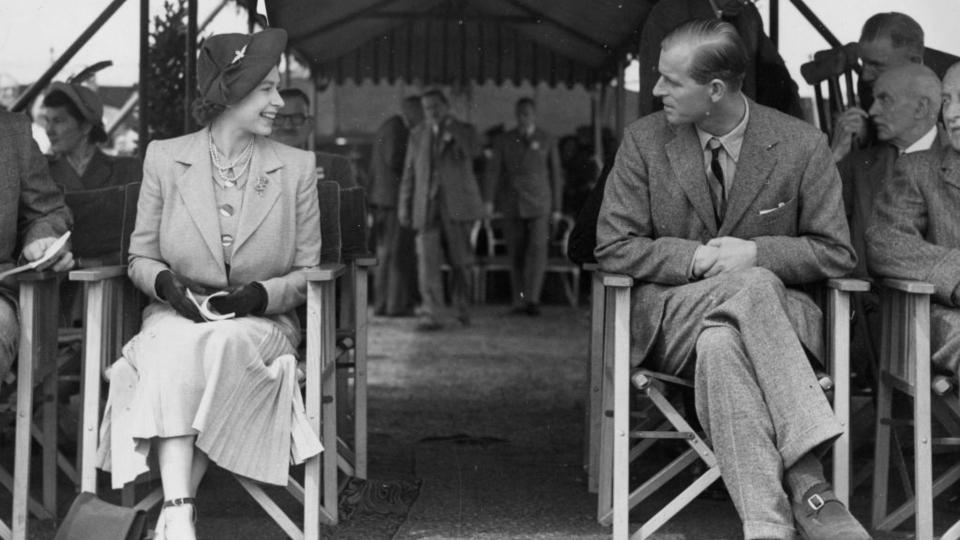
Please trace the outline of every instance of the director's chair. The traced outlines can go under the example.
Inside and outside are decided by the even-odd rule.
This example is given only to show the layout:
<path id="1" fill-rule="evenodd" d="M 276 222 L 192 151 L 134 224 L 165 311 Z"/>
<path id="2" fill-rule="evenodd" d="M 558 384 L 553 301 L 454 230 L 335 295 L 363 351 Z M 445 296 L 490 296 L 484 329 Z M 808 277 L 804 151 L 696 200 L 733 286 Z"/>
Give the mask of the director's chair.
<path id="1" fill-rule="evenodd" d="M 593 282 L 602 286 L 602 320 L 593 320 L 593 325 L 601 324 L 602 334 L 592 333 L 601 340 L 598 351 L 603 360 L 600 387 L 602 406 L 597 472 L 598 482 L 598 522 L 613 528 L 613 538 L 641 540 L 649 537 L 720 477 L 720 472 L 712 449 L 699 431 L 687 420 L 682 400 L 667 388 L 693 389 L 693 382 L 683 378 L 641 369 L 630 371 L 630 312 L 632 277 L 597 272 Z M 850 384 L 849 351 L 850 329 L 850 292 L 870 290 L 867 282 L 851 279 L 832 279 L 825 282 L 826 363 L 831 375 L 818 374 L 823 390 L 832 390 L 834 411 L 844 430 L 833 446 L 833 488 L 839 500 L 848 505 L 850 490 L 850 453 L 849 430 Z M 631 535 L 629 531 L 629 512 L 696 462 L 702 463 L 702 470 L 694 480 L 660 510 L 650 517 Z M 683 441 L 687 447 L 680 455 L 632 490 L 630 484 L 630 466 L 661 440 Z M 638 408 L 631 409 L 631 385 L 637 392 Z M 631 427 L 630 417 L 638 420 Z M 639 441 L 631 447 L 631 440 Z"/>

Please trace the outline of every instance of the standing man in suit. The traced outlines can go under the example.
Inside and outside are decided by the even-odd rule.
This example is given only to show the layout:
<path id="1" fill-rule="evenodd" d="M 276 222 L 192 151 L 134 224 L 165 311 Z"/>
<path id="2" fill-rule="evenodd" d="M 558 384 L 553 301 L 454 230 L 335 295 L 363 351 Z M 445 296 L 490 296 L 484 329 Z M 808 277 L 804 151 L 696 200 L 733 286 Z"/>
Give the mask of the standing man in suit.
<path id="1" fill-rule="evenodd" d="M 29 119 L 23 115 L 0 111 L 0 206 L 0 272 L 15 267 L 20 256 L 25 261 L 38 260 L 57 238 L 72 227 L 72 218 L 64 203 L 62 192 L 50 177 L 45 158 L 40 152 L 32 137 Z M 19 339 L 18 295 L 16 282 L 5 280 L 0 283 L 0 383 L 4 380 L 17 355 Z M 55 271 L 67 270 L 73 266 L 73 258 L 68 248 L 64 248 L 61 253 L 39 269 L 51 268 Z M 17 246 L 24 246 L 19 256 L 14 251 Z"/>
<path id="2" fill-rule="evenodd" d="M 308 149 L 308 139 L 314 128 L 314 120 L 310 112 L 310 101 L 307 95 L 301 90 L 297 88 L 286 88 L 280 91 L 280 96 L 284 101 L 284 105 L 277 114 L 275 126 L 271 138 L 283 144 L 304 150 Z M 335 181 L 343 188 L 347 188 L 357 186 L 356 173 L 349 159 L 338 154 L 315 151 L 318 181 L 329 180 Z"/>
<path id="3" fill-rule="evenodd" d="M 742 520 L 745 539 L 793 539 L 797 528 L 804 538 L 848 540 L 870 538 L 826 483 L 819 456 L 842 431 L 817 381 L 806 351 L 819 358 L 823 351 L 821 312 L 808 296 L 792 287 L 846 274 L 855 264 L 843 211 L 840 182 L 824 136 L 812 126 L 749 100 L 740 89 L 750 59 L 734 26 L 713 18 L 686 23 L 663 39 L 655 95 L 663 99 L 664 110 L 636 121 L 626 131 L 606 187 L 597 230 L 597 257 L 603 270 L 629 275 L 638 282 L 633 291 L 632 359 L 650 369 L 695 378 L 696 411 L 717 456 L 721 474 Z"/>
<path id="4" fill-rule="evenodd" d="M 912 64 L 923 64 L 924 52 L 924 33 L 921 26 L 912 18 L 906 14 L 895 12 L 873 14 L 864 24 L 858 43 L 860 59 L 863 67 L 859 82 L 859 94 L 862 107 L 849 107 L 837 120 L 831 143 L 834 159 L 838 162 L 856 148 L 872 144 L 872 135 L 868 126 L 871 92 L 871 87 L 880 75 L 891 68 Z"/>
<path id="5" fill-rule="evenodd" d="M 423 111 L 419 96 L 409 96 L 403 100 L 401 113 L 390 117 L 379 128 L 374 138 L 371 165 L 371 183 L 367 194 L 374 220 L 373 229 L 378 264 L 374 270 L 374 311 L 376 315 L 401 316 L 412 313 L 417 293 L 415 246 L 413 231 L 407 227 L 401 227 L 397 215 L 400 182 L 402 177 L 410 129 L 423 121 Z"/>
<path id="6" fill-rule="evenodd" d="M 869 268 L 875 274 L 887 277 L 919 280 L 932 283 L 935 289 L 930 308 L 931 350 L 933 364 L 956 375 L 960 369 L 960 62 L 949 68 L 944 77 L 942 92 L 942 114 L 950 146 L 935 145 L 932 150 L 905 155 L 897 161 L 892 181 L 887 183 L 876 202 L 871 226 L 867 231 L 867 251 Z"/>
<path id="7" fill-rule="evenodd" d="M 512 313 L 523 313 L 533 316 L 540 315 L 539 301 L 547 262 L 551 222 L 556 223 L 560 220 L 563 194 L 563 174 L 554 137 L 536 126 L 536 102 L 525 96 L 516 102 L 517 127 L 498 136 L 494 142 L 487 174 L 488 200 L 497 199 L 506 218 L 505 229 L 507 245 L 511 263 L 511 283 L 513 299 Z"/>
<path id="8" fill-rule="evenodd" d="M 446 259 L 453 274 L 451 295 L 457 319 L 464 326 L 470 325 L 469 308 L 470 275 L 475 256 L 470 240 L 470 230 L 473 222 L 484 217 L 484 204 L 471 162 L 481 151 L 475 127 L 450 116 L 447 98 L 440 89 L 425 92 L 421 99 L 425 121 L 411 130 L 399 197 L 398 215 L 401 225 L 413 227 L 417 232 L 418 281 L 422 303 L 419 330 L 437 330 L 443 327 L 442 314 L 444 303 L 441 263 Z"/>

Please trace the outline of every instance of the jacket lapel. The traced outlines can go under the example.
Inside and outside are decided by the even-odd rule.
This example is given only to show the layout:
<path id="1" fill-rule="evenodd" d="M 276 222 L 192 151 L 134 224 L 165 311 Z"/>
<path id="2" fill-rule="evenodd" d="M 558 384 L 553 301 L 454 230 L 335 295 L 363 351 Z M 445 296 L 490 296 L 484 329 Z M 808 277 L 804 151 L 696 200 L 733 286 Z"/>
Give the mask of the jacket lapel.
<path id="1" fill-rule="evenodd" d="M 234 254 L 258 228 L 276 202 L 282 190 L 282 179 L 278 171 L 283 167 L 283 163 L 269 144 L 268 140 L 262 137 L 257 137 L 250 167 L 250 172 L 245 188 L 243 203 L 241 208 L 236 241 L 233 248 Z"/>
<path id="2" fill-rule="evenodd" d="M 720 236 L 728 235 L 743 217 L 765 184 L 776 163 L 776 155 L 774 149 L 780 142 L 778 135 L 760 109 L 751 100 L 750 105 L 750 114 L 732 186 L 727 201 L 727 210 L 719 232 Z"/>
<path id="3" fill-rule="evenodd" d="M 706 174 L 703 163 L 703 157 L 698 137 L 692 124 L 685 124 L 675 127 L 676 136 L 665 145 L 667 157 L 673 169 L 677 182 L 681 187 L 690 201 L 695 211 L 708 230 L 711 236 L 716 235 L 717 228 L 715 215 L 708 185 L 706 183 Z"/>
<path id="4" fill-rule="evenodd" d="M 181 156 L 175 159 L 187 167 L 176 183 L 178 192 L 187 210 L 215 260 L 225 273 L 223 254 L 220 239 L 220 228 L 217 213 L 212 172 L 208 150 L 207 129 L 196 132 L 188 139 Z"/>

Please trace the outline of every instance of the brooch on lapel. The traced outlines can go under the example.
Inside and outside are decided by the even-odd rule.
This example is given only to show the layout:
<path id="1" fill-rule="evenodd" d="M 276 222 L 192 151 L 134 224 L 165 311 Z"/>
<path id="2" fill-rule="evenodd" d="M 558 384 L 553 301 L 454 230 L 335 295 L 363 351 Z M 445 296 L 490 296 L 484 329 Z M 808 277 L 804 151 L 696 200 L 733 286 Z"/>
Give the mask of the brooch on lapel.
<path id="1" fill-rule="evenodd" d="M 269 182 L 268 178 L 264 176 L 259 176 L 255 184 L 254 189 L 258 196 L 263 196 L 263 193 L 267 186 Z"/>

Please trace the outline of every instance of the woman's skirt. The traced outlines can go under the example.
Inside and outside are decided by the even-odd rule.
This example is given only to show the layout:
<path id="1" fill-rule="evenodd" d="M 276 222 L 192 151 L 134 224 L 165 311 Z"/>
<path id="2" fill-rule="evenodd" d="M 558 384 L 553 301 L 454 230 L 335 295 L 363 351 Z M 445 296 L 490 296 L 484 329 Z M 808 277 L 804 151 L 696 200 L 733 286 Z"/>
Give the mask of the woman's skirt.
<path id="1" fill-rule="evenodd" d="M 196 446 L 222 468 L 257 481 L 279 485 L 287 485 L 289 463 L 299 464 L 323 450 L 320 441 L 308 423 L 297 381 L 294 353 L 300 334 L 286 318 L 247 317 L 197 324 L 178 315 L 168 304 L 151 304 L 145 311 L 142 330 L 123 348 L 123 356 L 111 367 L 109 396 L 101 431 L 99 467 L 112 473 L 113 488 L 118 488 L 150 469 L 148 461 L 152 439 L 196 435 Z"/>

